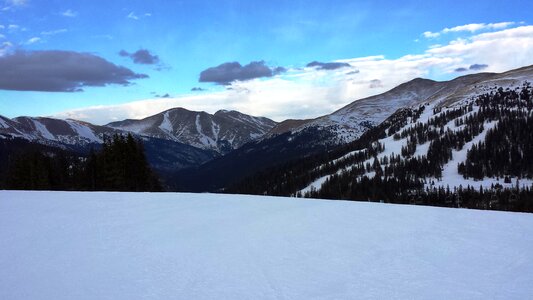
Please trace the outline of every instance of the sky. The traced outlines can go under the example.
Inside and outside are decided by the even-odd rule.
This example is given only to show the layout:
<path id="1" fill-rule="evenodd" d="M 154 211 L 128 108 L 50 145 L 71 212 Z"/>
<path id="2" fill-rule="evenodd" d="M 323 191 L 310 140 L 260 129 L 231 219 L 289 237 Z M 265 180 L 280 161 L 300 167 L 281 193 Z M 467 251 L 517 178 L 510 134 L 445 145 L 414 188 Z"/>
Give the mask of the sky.
<path id="1" fill-rule="evenodd" d="M 47 116 L 78 119 L 99 124 L 130 118 L 143 118 L 174 107 L 213 113 L 221 109 L 231 109 L 276 120 L 310 118 L 330 113 L 355 100 L 384 92 L 417 76 L 441 81 L 476 72 L 500 72 L 533 64 L 533 2 L 529 1 L 415 1 L 204 1 L 200 0 L 188 1 L 116 1 L 0 0 L 0 115 L 12 118 L 18 116 Z"/>

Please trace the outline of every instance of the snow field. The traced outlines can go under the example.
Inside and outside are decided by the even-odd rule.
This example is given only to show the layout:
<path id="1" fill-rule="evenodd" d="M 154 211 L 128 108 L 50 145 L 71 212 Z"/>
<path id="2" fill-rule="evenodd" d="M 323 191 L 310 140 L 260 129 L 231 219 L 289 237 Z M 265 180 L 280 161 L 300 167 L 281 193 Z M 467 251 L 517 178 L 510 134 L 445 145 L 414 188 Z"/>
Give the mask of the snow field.
<path id="1" fill-rule="evenodd" d="M 533 244 L 533 215 L 528 214 L 358 202 L 331 201 L 236 195 L 157 193 L 0 192 L 0 299 L 488 299 L 526 299 L 533 295 L 533 259 L 531 255 Z"/>

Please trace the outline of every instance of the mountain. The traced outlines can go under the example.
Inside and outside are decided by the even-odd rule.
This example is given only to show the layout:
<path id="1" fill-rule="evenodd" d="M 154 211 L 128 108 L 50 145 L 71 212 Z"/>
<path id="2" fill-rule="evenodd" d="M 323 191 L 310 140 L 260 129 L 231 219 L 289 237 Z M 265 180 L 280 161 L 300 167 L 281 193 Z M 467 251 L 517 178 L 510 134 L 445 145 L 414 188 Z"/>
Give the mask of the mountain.
<path id="1" fill-rule="evenodd" d="M 215 151 L 221 154 L 226 154 L 233 150 L 238 148 L 246 143 L 261 137 L 271 130 L 277 123 L 267 118 L 250 116 L 236 111 L 219 110 L 214 114 L 203 112 L 190 111 L 182 108 L 174 108 L 140 120 L 126 120 L 107 124 L 107 126 L 113 128 L 131 132 L 144 136 L 154 137 L 162 139 L 175 141 L 193 146 L 202 149 Z"/>
<path id="2" fill-rule="evenodd" d="M 416 108 L 427 103 L 433 107 L 444 107 L 467 100 L 492 90 L 496 87 L 520 87 L 524 81 L 533 79 L 533 65 L 503 73 L 481 73 L 462 76 L 452 80 L 439 82 L 420 78 L 414 79 L 382 94 L 355 101 L 332 113 L 312 120 L 289 120 L 278 123 L 266 136 L 242 146 L 226 155 L 208 162 L 198 167 L 177 172 L 175 178 L 180 190 L 201 191 L 212 191 L 226 188 L 237 182 L 262 170 L 289 163 L 296 160 L 305 161 L 316 155 L 323 155 L 327 151 L 348 145 L 356 141 L 366 132 L 377 127 L 399 110 Z"/>
<path id="3" fill-rule="evenodd" d="M 195 112 L 186 110 L 182 108 L 174 108 L 141 120 L 127 120 L 111 123 L 105 126 L 99 126 L 76 120 L 63 120 L 40 117 L 19 117 L 12 119 L 0 116 L 0 138 L 7 139 L 21 139 L 86 155 L 91 148 L 99 148 L 106 136 L 131 133 L 143 140 L 148 160 L 154 169 L 165 176 L 178 170 L 197 166 L 210 160 L 222 154 L 226 154 L 248 142 L 260 138 L 277 124 L 273 121 L 267 118 L 249 116 L 236 111 L 221 110 L 212 115 L 204 112 Z M 13 147 L 18 143 L 6 142 Z"/>
<path id="4" fill-rule="evenodd" d="M 290 131 L 293 135 L 312 127 L 320 131 L 326 131 L 332 133 L 332 139 L 326 142 L 338 144 L 344 144 L 355 140 L 370 128 L 379 124 L 400 108 L 417 106 L 426 103 L 439 103 L 439 105 L 450 105 L 457 101 L 478 95 L 495 86 L 520 86 L 524 80 L 530 80 L 533 72 L 533 65 L 502 73 L 479 73 L 462 76 L 449 81 L 439 82 L 427 79 L 417 78 L 402 84 L 384 93 L 355 101 L 332 113 L 312 120 L 291 120 L 279 123 L 270 133 L 277 134 Z"/>
<path id="5" fill-rule="evenodd" d="M 24 140 L 65 150 L 73 151 L 85 156 L 92 148 L 96 149 L 100 147 L 106 136 L 110 137 L 115 134 L 126 134 L 128 132 L 104 126 L 99 126 L 76 120 L 65 120 L 37 117 L 19 117 L 12 119 L 0 116 L 0 139 L 5 140 L 6 145 L 16 149 L 19 143 L 9 141 Z M 213 151 L 201 149 L 175 141 L 152 137 L 136 136 L 143 140 L 148 161 L 158 172 L 167 172 L 198 165 L 212 159 L 219 154 Z"/>
<path id="6" fill-rule="evenodd" d="M 16 137 L 31 141 L 38 141 L 44 144 L 59 146 L 63 148 L 72 147 L 83 147 L 92 144 L 97 144 L 102 143 L 103 135 L 111 135 L 118 131 L 108 128 L 94 125 L 84 122 L 73 120 L 62 120 L 49 118 L 33 117 L 19 117 L 12 119 L 0 116 L 0 135 L 7 137 Z"/>
<path id="7" fill-rule="evenodd" d="M 369 200 L 374 201 L 497 209 L 533 212 L 533 88 L 530 83 L 533 78 L 532 67 L 496 75 L 485 75 L 489 78 L 474 82 L 457 90 L 445 97 L 414 107 L 406 107 L 399 110 L 379 125 L 366 132 L 358 139 L 342 147 L 258 173 L 228 188 L 228 192 L 311 197 L 337 199 Z"/>

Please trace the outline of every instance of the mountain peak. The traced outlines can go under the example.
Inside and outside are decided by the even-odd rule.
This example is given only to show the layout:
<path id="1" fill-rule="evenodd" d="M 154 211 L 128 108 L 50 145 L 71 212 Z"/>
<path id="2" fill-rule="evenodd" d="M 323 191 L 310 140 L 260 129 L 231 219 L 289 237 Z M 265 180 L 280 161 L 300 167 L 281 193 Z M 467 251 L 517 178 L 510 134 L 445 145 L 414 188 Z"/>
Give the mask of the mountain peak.
<path id="1" fill-rule="evenodd" d="M 214 150 L 222 154 L 226 153 L 241 146 L 243 144 L 261 137 L 277 124 L 270 119 L 250 116 L 237 111 L 219 110 L 214 114 L 210 114 L 204 111 L 192 111 L 179 107 L 167 110 L 155 115 L 139 120 L 130 120 L 110 123 L 108 126 L 115 128 L 132 132 L 140 135 L 172 140 L 191 145 L 201 149 Z"/>

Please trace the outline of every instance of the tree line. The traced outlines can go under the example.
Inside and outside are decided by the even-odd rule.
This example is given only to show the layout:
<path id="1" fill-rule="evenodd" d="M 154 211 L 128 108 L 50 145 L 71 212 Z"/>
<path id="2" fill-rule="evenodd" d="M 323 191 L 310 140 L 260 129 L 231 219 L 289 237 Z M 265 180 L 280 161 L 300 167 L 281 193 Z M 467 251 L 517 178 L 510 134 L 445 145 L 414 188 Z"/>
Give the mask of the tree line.
<path id="1" fill-rule="evenodd" d="M 7 159 L 3 163 L 5 170 L 0 178 L 0 186 L 5 189 L 28 190 L 68 190 L 91 191 L 161 191 L 162 187 L 157 176 L 148 165 L 141 140 L 137 140 L 130 134 L 123 136 L 117 134 L 111 137 L 105 137 L 104 142 L 100 149 L 92 149 L 88 155 L 84 155 L 64 150 L 49 148 L 33 143 L 22 144 L 22 151 L 15 153 L 8 153 Z"/>

